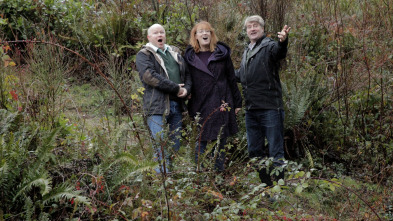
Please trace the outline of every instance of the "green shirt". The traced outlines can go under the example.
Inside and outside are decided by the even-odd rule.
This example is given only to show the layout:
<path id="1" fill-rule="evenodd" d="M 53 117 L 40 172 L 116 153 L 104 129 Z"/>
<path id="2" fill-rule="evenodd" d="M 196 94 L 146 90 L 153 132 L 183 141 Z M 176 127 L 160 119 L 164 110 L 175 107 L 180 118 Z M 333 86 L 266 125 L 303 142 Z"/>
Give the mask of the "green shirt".
<path id="1" fill-rule="evenodd" d="M 164 52 L 160 49 L 156 50 L 163 60 L 170 80 L 178 84 L 182 83 L 181 81 L 180 74 L 179 65 L 168 50 L 164 50 L 166 51 Z"/>

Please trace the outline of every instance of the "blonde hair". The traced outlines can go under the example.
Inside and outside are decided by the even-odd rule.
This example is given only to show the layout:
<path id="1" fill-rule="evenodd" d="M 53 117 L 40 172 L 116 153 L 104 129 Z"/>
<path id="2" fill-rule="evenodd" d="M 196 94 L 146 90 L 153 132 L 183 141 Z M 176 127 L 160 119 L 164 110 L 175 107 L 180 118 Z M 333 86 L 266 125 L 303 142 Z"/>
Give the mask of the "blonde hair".
<path id="1" fill-rule="evenodd" d="M 210 45 L 210 51 L 213 53 L 217 45 L 218 39 L 216 35 L 214 30 L 209 22 L 203 21 L 198 23 L 192 28 L 192 29 L 190 33 L 190 40 L 189 42 L 190 44 L 193 48 L 195 52 L 196 53 L 200 52 L 200 46 L 198 41 L 196 38 L 196 33 L 198 29 L 202 29 L 210 31 L 211 38 Z"/>

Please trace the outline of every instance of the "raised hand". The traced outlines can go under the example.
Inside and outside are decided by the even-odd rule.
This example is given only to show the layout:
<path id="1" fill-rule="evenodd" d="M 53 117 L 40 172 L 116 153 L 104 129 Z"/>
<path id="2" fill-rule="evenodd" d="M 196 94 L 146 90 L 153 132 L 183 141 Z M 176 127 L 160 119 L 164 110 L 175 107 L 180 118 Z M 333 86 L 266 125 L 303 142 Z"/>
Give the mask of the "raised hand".
<path id="1" fill-rule="evenodd" d="M 285 25 L 281 32 L 278 32 L 278 37 L 280 41 L 281 42 L 285 41 L 291 28 L 292 27 L 290 27 L 286 25 Z"/>

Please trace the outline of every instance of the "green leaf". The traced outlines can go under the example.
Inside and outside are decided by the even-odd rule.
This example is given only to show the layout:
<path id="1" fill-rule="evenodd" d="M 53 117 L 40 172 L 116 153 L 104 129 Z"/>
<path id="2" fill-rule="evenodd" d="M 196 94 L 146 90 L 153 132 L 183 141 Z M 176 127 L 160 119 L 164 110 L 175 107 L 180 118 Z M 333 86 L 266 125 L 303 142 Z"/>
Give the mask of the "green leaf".
<path id="1" fill-rule="evenodd" d="M 305 174 L 305 172 L 303 171 L 298 172 L 295 176 L 297 178 L 303 177 Z"/>
<path id="2" fill-rule="evenodd" d="M 281 187 L 278 185 L 277 185 L 273 187 L 272 192 L 280 192 L 281 191 Z"/>
<path id="3" fill-rule="evenodd" d="M 8 21 L 7 23 L 7 19 L 0 18 L 0 25 L 7 25 Z"/>
<path id="4" fill-rule="evenodd" d="M 299 194 L 303 191 L 303 189 L 302 185 L 298 185 L 296 188 L 295 192 Z"/>
<path id="5" fill-rule="evenodd" d="M 244 200 L 249 198 L 249 195 L 245 195 L 241 197 L 240 200 Z"/>
<path id="6" fill-rule="evenodd" d="M 332 191 L 335 191 L 335 186 L 333 185 L 329 185 L 329 189 Z"/>

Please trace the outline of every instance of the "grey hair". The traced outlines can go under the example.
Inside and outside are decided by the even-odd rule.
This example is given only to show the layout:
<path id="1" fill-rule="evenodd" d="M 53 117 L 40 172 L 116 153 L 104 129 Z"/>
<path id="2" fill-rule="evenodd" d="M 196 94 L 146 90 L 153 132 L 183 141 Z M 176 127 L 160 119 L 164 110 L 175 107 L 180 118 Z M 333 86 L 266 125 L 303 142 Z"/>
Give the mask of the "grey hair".
<path id="1" fill-rule="evenodd" d="M 258 15 L 253 15 L 248 17 L 245 19 L 244 26 L 245 30 L 247 26 L 247 23 L 252 22 L 256 22 L 260 24 L 262 28 L 263 26 L 264 28 L 265 23 L 262 17 Z"/>
<path id="2" fill-rule="evenodd" d="M 164 30 L 165 32 L 165 29 L 162 25 L 158 24 L 154 24 L 150 26 L 147 30 L 147 34 L 150 35 L 152 29 L 156 27 L 162 27 Z"/>

